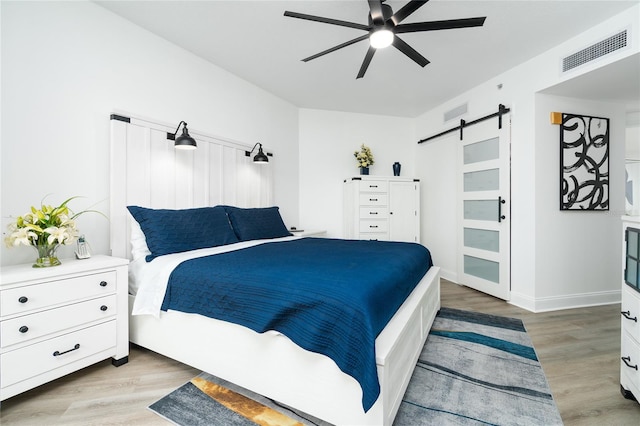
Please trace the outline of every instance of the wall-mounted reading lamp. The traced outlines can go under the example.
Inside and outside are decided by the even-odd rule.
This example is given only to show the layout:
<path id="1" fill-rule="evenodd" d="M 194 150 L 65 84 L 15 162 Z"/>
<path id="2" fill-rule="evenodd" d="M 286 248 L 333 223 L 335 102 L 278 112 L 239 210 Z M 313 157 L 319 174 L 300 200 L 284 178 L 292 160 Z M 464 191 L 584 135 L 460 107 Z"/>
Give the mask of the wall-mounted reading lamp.
<path id="1" fill-rule="evenodd" d="M 189 150 L 193 150 L 197 148 L 197 144 L 195 140 L 189 135 L 187 127 L 187 123 L 185 121 L 181 121 L 178 126 L 174 133 L 167 133 L 167 139 L 175 141 L 174 146 L 176 149 Z M 181 125 L 184 125 L 182 135 L 176 137 L 178 131 Z"/>
<path id="2" fill-rule="evenodd" d="M 255 151 L 256 147 L 258 147 L 259 145 L 258 152 L 253 158 L 253 162 L 256 163 L 261 164 L 265 164 L 269 161 L 267 156 L 268 154 L 263 153 L 262 144 L 260 143 L 256 143 L 250 152 L 249 151 L 245 151 L 245 156 L 251 156 L 251 154 Z"/>

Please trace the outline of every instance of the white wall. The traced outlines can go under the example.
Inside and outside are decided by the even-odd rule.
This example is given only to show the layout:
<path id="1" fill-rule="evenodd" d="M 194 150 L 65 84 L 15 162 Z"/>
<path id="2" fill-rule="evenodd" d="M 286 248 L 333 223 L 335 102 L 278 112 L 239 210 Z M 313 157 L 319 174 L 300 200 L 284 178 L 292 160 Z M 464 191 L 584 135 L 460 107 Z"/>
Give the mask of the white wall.
<path id="1" fill-rule="evenodd" d="M 610 104 L 539 94 L 536 98 L 536 290 L 536 309 L 541 310 L 551 310 L 577 304 L 586 305 L 608 301 L 613 302 L 618 301 L 622 276 L 620 265 L 621 254 L 617 248 L 621 247 L 620 217 L 624 214 L 624 181 L 625 135 L 625 107 L 621 104 Z M 609 194 L 610 206 L 609 211 L 559 211 L 559 126 L 550 124 L 549 114 L 554 111 L 610 118 L 609 166 L 610 182 Z"/>
<path id="2" fill-rule="evenodd" d="M 392 165 L 396 161 L 401 163 L 401 176 L 412 176 L 415 172 L 413 158 L 416 140 L 412 119 L 406 118 L 305 109 L 301 109 L 299 114 L 300 210 L 300 228 L 326 229 L 328 237 L 343 237 L 343 231 L 343 183 L 346 178 L 360 174 L 353 154 L 363 143 L 371 148 L 375 162 L 370 168 L 370 175 L 393 176 Z"/>
<path id="3" fill-rule="evenodd" d="M 298 111 L 296 107 L 256 87 L 90 2 L 0 2 L 2 47 L 1 213 L 3 235 L 11 218 L 22 214 L 48 194 L 47 202 L 54 205 L 73 195 L 86 196 L 71 205 L 78 211 L 91 205 L 107 214 L 109 209 L 109 114 L 115 110 L 123 111 L 169 123 L 187 120 L 190 129 L 251 144 L 262 142 L 268 150 L 275 152 L 269 167 L 274 167 L 275 203 L 279 205 L 286 223 L 298 223 Z M 88 238 L 95 253 L 109 253 L 109 222 L 97 215 L 80 216 L 79 229 Z M 33 261 L 35 252 L 27 247 L 7 249 L 3 244 L 0 252 L 2 265 Z M 60 257 L 72 256 L 72 247 L 65 247 Z"/>
<path id="4" fill-rule="evenodd" d="M 508 71 L 424 114 L 416 119 L 416 130 L 419 140 L 457 125 L 443 122 L 443 113 L 465 102 L 469 102 L 468 113 L 462 117 L 468 121 L 496 111 L 500 102 L 512 109 L 511 165 L 511 214 L 511 302 L 534 311 L 612 301 L 613 282 L 619 283 L 619 243 L 612 231 L 619 228 L 619 213 L 625 208 L 619 191 L 612 185 L 610 213 L 589 213 L 579 224 L 585 235 L 603 236 L 606 246 L 598 248 L 602 254 L 596 263 L 589 250 L 594 250 L 581 239 L 575 240 L 561 253 L 557 252 L 557 243 L 568 241 L 575 237 L 576 228 L 547 227 L 549 221 L 558 211 L 557 176 L 551 177 L 560 167 L 547 167 L 550 161 L 558 161 L 559 149 L 547 150 L 539 146 L 548 143 L 548 105 L 537 107 L 536 93 L 561 82 L 637 53 L 640 7 L 637 5 L 551 50 Z M 456 189 L 455 175 L 451 169 L 455 167 L 455 136 L 441 138 L 419 145 L 416 157 L 417 164 L 425 165 L 416 173 L 424 182 L 437 181 L 437 190 L 426 190 L 423 194 L 423 241 L 430 246 L 444 277 L 456 280 L 455 219 L 455 200 L 451 195 Z M 560 61 L 562 57 L 599 41 L 624 28 L 630 29 L 629 47 L 587 64 L 565 75 L 560 74 Z M 612 119 L 616 129 L 620 132 L 619 115 L 624 106 L 591 104 L 588 108 Z M 616 150 L 611 159 L 612 176 L 622 185 L 619 175 L 623 168 L 623 157 Z M 554 274 L 567 279 L 578 266 L 582 280 L 568 285 L 554 278 L 553 283 L 543 282 Z M 570 262 L 547 263 L 553 253 L 564 255 L 567 249 L 574 253 Z M 578 113 L 575 102 L 567 107 Z M 559 139 L 556 127 L 554 139 Z M 619 298 L 619 288 L 613 297 Z"/>

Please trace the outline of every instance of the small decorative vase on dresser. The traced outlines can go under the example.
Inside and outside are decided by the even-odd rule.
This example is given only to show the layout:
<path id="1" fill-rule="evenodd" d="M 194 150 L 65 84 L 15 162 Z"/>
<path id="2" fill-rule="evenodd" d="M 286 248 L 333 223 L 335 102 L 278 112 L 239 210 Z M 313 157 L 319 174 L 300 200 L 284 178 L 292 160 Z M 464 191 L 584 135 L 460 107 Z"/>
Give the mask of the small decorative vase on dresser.
<path id="1" fill-rule="evenodd" d="M 620 375 L 621 391 L 625 398 L 640 400 L 640 282 L 640 216 L 623 216 L 623 271 L 621 314 L 621 352 L 620 365 L 621 371 Z"/>
<path id="2" fill-rule="evenodd" d="M 128 325 L 128 260 L 104 256 L 95 256 L 84 260 L 66 259 L 56 268 L 34 268 L 29 264 L 3 267 L 0 273 L 0 401 L 110 357 L 114 365 L 119 366 L 127 362 L 129 350 Z"/>

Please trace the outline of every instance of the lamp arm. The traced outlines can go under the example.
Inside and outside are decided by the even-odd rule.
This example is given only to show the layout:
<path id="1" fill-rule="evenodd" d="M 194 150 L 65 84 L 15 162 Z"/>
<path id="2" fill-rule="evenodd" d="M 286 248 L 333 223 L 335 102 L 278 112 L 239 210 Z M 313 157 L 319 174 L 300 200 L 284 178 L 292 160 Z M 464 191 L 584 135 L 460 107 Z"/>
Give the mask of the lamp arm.
<path id="1" fill-rule="evenodd" d="M 184 124 L 186 128 L 187 124 L 185 121 L 181 121 L 178 126 L 175 132 L 174 131 L 174 136 L 178 134 L 177 133 L 181 125 Z"/>
<path id="2" fill-rule="evenodd" d="M 258 144 L 257 142 L 249 153 L 250 156 L 254 151 L 259 144 L 261 148 L 262 146 L 262 144 L 258 142 Z"/>

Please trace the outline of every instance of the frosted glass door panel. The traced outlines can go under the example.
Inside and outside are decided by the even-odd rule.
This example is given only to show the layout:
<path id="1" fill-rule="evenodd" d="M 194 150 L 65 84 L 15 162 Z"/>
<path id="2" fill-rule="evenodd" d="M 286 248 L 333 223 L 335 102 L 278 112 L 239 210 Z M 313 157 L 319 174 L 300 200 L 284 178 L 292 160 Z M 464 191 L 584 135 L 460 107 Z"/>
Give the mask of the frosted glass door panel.
<path id="1" fill-rule="evenodd" d="M 497 231 L 469 228 L 464 228 L 464 246 L 467 247 L 480 249 L 495 252 L 499 252 L 499 232 Z"/>
<path id="2" fill-rule="evenodd" d="M 486 170 L 464 173 L 464 192 L 482 191 L 495 190 L 499 190 L 499 169 L 489 169 Z"/>
<path id="3" fill-rule="evenodd" d="M 497 200 L 464 200 L 464 219 L 469 220 L 474 220 L 497 221 L 498 215 L 498 204 Z"/>
<path id="4" fill-rule="evenodd" d="M 464 257 L 464 273 L 475 276 L 495 283 L 499 283 L 499 263 L 466 255 Z"/>
<path id="5" fill-rule="evenodd" d="M 465 165 L 485 161 L 494 160 L 499 158 L 499 137 L 489 139 L 464 146 L 463 151 L 463 160 Z"/>

